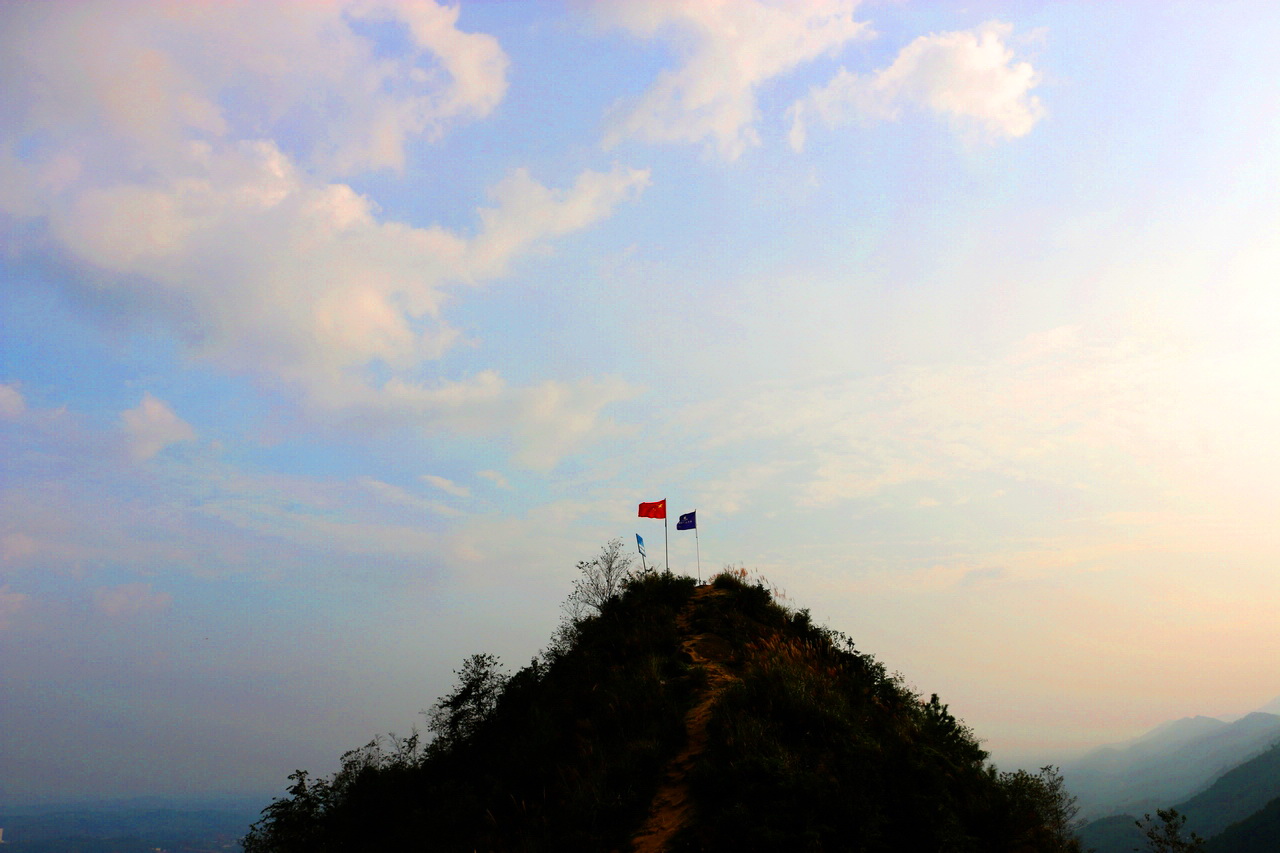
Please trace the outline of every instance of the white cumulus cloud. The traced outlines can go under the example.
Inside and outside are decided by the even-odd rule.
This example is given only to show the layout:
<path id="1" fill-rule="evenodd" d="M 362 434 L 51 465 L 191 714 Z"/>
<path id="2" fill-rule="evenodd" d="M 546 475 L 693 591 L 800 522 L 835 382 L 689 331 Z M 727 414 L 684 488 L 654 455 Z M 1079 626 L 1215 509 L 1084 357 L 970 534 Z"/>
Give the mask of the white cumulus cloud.
<path id="1" fill-rule="evenodd" d="M 648 185 L 648 172 L 619 166 L 606 171 L 584 170 L 565 187 L 547 187 L 521 168 L 495 183 L 471 230 L 396 222 L 382 216 L 376 202 L 340 179 L 343 175 L 402 166 L 411 140 L 436 138 L 459 122 L 483 118 L 502 101 L 508 60 L 494 37 L 459 29 L 460 9 L 425 0 L 288 4 L 86 3 L 58 9 L 49 4 L 0 5 L 0 115 L 0 215 L 41 221 L 56 248 L 97 272 L 84 284 L 127 297 L 130 313 L 143 305 L 174 332 L 194 358 L 294 395 L 314 411 L 355 410 L 424 416 L 441 407 L 456 415 L 451 386 L 418 389 L 442 406 L 405 405 L 404 385 L 422 361 L 439 358 L 462 337 L 441 314 L 459 289 L 505 275 L 513 261 L 552 240 L 597 223 Z M 569 388 L 545 411 L 546 388 L 510 389 L 508 409 L 536 408 L 566 436 L 581 436 L 583 412 L 596 412 L 595 394 Z M 173 439 L 143 410 L 131 431 L 152 430 L 160 439 L 134 439 L 138 458 L 147 458 Z M 546 460 L 548 442 L 535 427 L 515 429 L 532 440 L 523 458 Z M 405 37 L 378 45 L 361 33 L 371 26 L 400 28 Z M 3 413 L 16 406 L 8 393 L 0 402 Z"/>
<path id="2" fill-rule="evenodd" d="M 621 0 L 592 7 L 601 20 L 643 38 L 659 38 L 671 43 L 682 61 L 678 68 L 664 71 L 638 100 L 618 104 L 605 142 L 610 146 L 631 135 L 652 142 L 707 143 L 727 159 L 737 159 L 749 145 L 758 144 L 756 94 L 759 87 L 805 63 L 835 51 L 852 39 L 869 35 L 868 25 L 853 18 L 854 0 L 808 0 L 804 2 L 764 2 L 760 0 L 707 0 L 698 3 L 679 0 Z"/>
<path id="3" fill-rule="evenodd" d="M 1040 75 L 1027 61 L 1017 61 L 1008 41 L 1014 30 L 1009 23 L 991 22 L 972 30 L 920 36 L 901 50 L 892 65 L 869 74 L 857 74 L 842 68 L 832 80 L 795 103 L 789 111 L 792 118 L 790 142 L 795 150 L 804 148 L 808 126 L 818 120 L 830 128 L 858 121 L 896 120 L 904 107 L 920 108 L 948 118 L 960 130 L 990 140 L 1025 136 L 1044 115 L 1042 103 L 1031 91 L 1040 83 Z"/>
<path id="4" fill-rule="evenodd" d="M 138 408 L 125 411 L 121 416 L 123 427 L 130 440 L 130 453 L 135 460 L 144 461 L 152 458 L 170 445 L 195 439 L 195 431 L 191 425 L 177 416 L 167 404 L 149 393 L 145 393 Z"/>
<path id="5" fill-rule="evenodd" d="M 79 257 L 119 276 L 105 285 L 148 299 L 184 333 L 194 354 L 234 371 L 255 374 L 273 383 L 300 387 L 313 403 L 342 407 L 369 389 L 362 369 L 376 362 L 397 371 L 442 355 L 458 337 L 440 316 L 452 284 L 477 283 L 501 274 L 515 256 L 547 239 L 591 225 L 648 184 L 648 172 L 623 168 L 582 174 L 567 190 L 548 189 L 519 169 L 493 189 L 494 206 L 480 210 L 481 230 L 472 237 L 439 227 L 419 227 L 378 220 L 375 203 L 343 184 L 319 183 L 300 170 L 271 142 L 255 142 L 216 152 L 204 145 L 193 145 L 186 174 L 161 182 L 88 189 L 49 213 L 54 233 Z"/>
<path id="6" fill-rule="evenodd" d="M 0 61 L 7 87 L 0 100 L 19 132 L 40 131 L 48 140 L 46 165 L 65 150 L 57 143 L 75 141 L 90 162 L 108 151 L 135 155 L 122 166 L 145 169 L 175 153 L 191 138 L 226 139 L 289 135 L 305 164 L 336 173 L 403 166 L 406 144 L 415 137 L 434 138 L 459 121 L 484 117 L 500 103 L 506 91 L 507 57 L 493 36 L 458 29 L 460 9 L 425 0 L 386 2 L 268 3 L 188 3 L 171 0 L 145 0 L 122 6 L 114 3 L 6 4 L 1 12 Z M 359 31 L 370 23 L 401 27 L 406 35 L 400 50 L 388 55 Z"/>

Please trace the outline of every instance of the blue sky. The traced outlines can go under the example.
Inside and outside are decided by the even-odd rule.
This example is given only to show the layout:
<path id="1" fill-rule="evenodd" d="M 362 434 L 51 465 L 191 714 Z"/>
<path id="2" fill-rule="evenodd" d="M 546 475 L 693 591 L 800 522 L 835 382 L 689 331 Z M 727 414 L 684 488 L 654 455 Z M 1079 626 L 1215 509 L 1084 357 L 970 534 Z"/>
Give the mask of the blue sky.
<path id="1" fill-rule="evenodd" d="M 490 651 L 519 667 L 547 641 L 579 561 L 615 535 L 661 550 L 661 525 L 634 517 L 637 502 L 667 497 L 672 513 L 698 509 L 703 573 L 731 563 L 757 570 L 921 690 L 941 694 L 1002 762 L 1042 762 L 1188 714 L 1242 714 L 1280 695 L 1280 533 L 1278 260 L 1279 24 L 1266 3 L 764 2 L 406 3 L 0 3 L 0 445 L 0 798 L 278 791 L 293 768 L 332 769 L 340 753 L 383 731 L 407 731 L 469 652 Z M 672 532 L 672 569 L 696 570 L 692 537 Z"/>

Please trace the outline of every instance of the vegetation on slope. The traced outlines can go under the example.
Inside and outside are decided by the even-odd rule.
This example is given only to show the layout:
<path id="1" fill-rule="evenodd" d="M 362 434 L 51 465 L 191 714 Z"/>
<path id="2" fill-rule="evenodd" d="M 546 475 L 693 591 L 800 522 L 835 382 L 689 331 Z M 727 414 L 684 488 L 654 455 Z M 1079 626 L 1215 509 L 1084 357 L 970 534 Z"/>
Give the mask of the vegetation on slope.
<path id="1" fill-rule="evenodd" d="M 1204 847 L 1205 853 L 1274 853 L 1280 849 L 1280 797 L 1272 800 L 1261 809 L 1246 819 L 1228 827 L 1221 833 L 1211 839 Z"/>
<path id="2" fill-rule="evenodd" d="M 486 654 L 467 659 L 455 689 L 427 714 L 435 738 L 424 747 L 416 736 L 377 742 L 348 754 L 334 778 L 313 780 L 300 770 L 287 796 L 273 802 L 245 841 L 245 851 L 474 850 L 840 850 L 1075 851 L 1072 803 L 1055 771 L 998 773 L 970 731 L 934 696 L 925 702 L 846 638 L 777 603 L 767 587 L 739 572 L 722 573 L 709 588 L 670 574 L 622 574 L 560 628 L 550 650 L 508 679 Z M 598 560 L 580 564 L 588 578 L 609 556 L 610 544 Z"/>
<path id="3" fill-rule="evenodd" d="M 1177 807 L 1188 819 L 1188 825 L 1205 837 L 1215 836 L 1229 825 L 1240 822 L 1259 811 L 1280 794 L 1280 743 L 1276 743 L 1265 752 L 1232 769 L 1216 780 L 1209 788 Z"/>

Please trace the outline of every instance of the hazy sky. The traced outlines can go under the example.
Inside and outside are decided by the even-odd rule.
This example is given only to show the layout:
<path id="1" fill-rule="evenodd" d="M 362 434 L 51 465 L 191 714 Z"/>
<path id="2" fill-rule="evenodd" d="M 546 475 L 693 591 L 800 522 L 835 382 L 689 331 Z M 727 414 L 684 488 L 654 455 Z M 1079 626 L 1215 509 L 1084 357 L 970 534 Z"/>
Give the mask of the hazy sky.
<path id="1" fill-rule="evenodd" d="M 615 535 L 662 553 L 662 523 L 635 517 L 637 502 L 667 498 L 672 514 L 698 509 L 703 573 L 731 563 L 756 569 L 926 694 L 937 691 L 1003 761 L 1052 759 L 1073 748 L 1131 737 L 1168 718 L 1248 712 L 1280 695 L 1280 187 L 1280 19 L 1270 2 L 970 3 L 718 0 L 601 2 L 97 3 L 0 2 L 0 799 L 91 794 L 282 791 L 293 768 L 332 771 L 340 753 L 383 731 L 407 732 L 468 653 L 487 650 L 520 667 L 546 642 L 580 560 Z M 671 568 L 695 572 L 695 538 L 672 528 Z"/>

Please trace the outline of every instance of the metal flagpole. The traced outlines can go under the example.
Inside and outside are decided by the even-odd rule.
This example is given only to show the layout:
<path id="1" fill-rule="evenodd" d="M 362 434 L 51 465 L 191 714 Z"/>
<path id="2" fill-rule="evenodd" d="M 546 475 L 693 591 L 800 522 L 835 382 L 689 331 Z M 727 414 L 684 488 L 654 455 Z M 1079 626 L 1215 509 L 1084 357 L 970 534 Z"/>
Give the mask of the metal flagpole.
<path id="1" fill-rule="evenodd" d="M 668 528 L 667 515 L 664 507 L 664 514 L 663 518 L 664 522 L 664 552 L 666 563 L 666 572 L 670 574 L 669 565 L 669 552 L 667 532 Z"/>
<path id="2" fill-rule="evenodd" d="M 698 576 L 699 584 L 701 584 L 700 561 L 700 544 L 698 536 L 698 529 L 695 525 L 695 542 L 697 551 L 698 565 Z"/>

